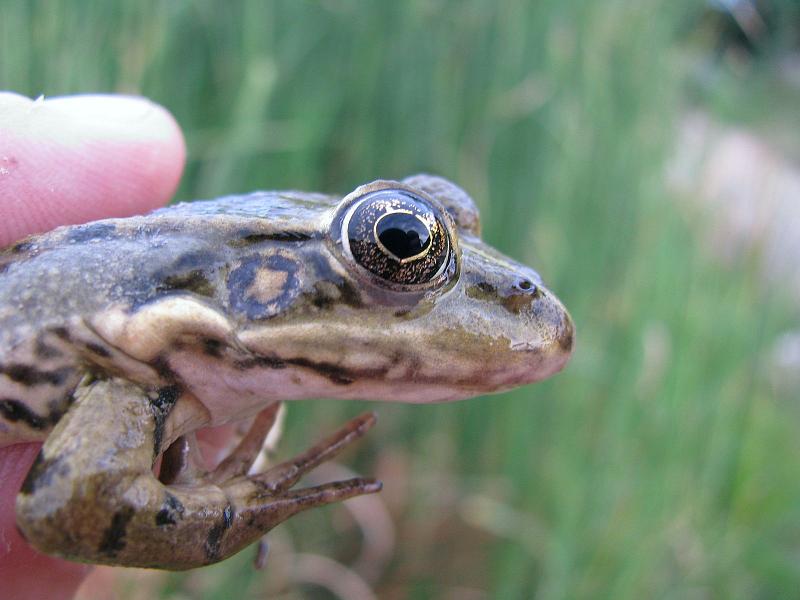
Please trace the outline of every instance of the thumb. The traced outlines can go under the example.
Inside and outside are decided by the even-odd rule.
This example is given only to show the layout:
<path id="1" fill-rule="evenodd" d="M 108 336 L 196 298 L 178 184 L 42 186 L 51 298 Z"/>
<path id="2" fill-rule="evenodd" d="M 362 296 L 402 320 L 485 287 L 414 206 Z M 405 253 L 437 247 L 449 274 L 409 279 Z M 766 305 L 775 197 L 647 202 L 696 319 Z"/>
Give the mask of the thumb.
<path id="1" fill-rule="evenodd" d="M 185 147 L 180 129 L 167 111 L 145 99 L 115 96 L 78 96 L 34 101 L 15 94 L 0 92 L 0 248 L 26 235 L 47 230 L 61 224 L 73 224 L 108 216 L 125 216 L 146 211 L 167 202 L 177 186 L 185 159 Z M 0 568 L 1 596 L 20 598 L 70 598 L 88 571 L 88 566 L 63 561 L 37 553 L 21 539 L 14 524 L 14 500 L 22 480 L 38 450 L 38 444 L 19 444 L 0 448 Z"/>
<path id="2" fill-rule="evenodd" d="M 0 248 L 28 234 L 49 230 L 58 225 L 80 223 L 104 217 L 123 216 L 144 212 L 167 202 L 176 188 L 185 162 L 185 144 L 179 128 L 170 114 L 163 108 L 143 98 L 120 96 L 84 95 L 33 101 L 14 93 L 0 93 Z"/>

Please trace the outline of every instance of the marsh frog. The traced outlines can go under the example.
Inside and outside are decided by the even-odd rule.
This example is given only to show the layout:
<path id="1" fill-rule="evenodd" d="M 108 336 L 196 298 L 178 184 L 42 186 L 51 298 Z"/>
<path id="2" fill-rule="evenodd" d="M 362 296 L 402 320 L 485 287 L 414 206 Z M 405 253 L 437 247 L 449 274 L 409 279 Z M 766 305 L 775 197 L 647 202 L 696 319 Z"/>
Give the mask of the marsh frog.
<path id="1" fill-rule="evenodd" d="M 465 191 L 443 178 L 419 174 L 401 182 L 380 180 L 360 187 L 345 197 L 293 191 L 263 192 L 174 205 L 147 215 L 64 227 L 19 242 L 0 253 L 0 444 L 44 440 L 43 446 L 17 497 L 17 526 L 28 541 L 41 551 L 77 561 L 179 570 L 212 563 L 232 555 L 297 512 L 381 489 L 378 481 L 360 478 L 293 490 L 300 477 L 362 435 L 375 420 L 366 413 L 299 456 L 259 473 L 249 472 L 282 401 L 309 398 L 364 399 L 420 403 L 447 401 L 503 390 L 544 378 L 562 369 L 573 349 L 573 326 L 567 311 L 534 271 L 500 254 L 481 240 L 478 210 Z M 250 427 L 224 460 L 208 472 L 197 463 L 195 431 L 238 421 Z"/>

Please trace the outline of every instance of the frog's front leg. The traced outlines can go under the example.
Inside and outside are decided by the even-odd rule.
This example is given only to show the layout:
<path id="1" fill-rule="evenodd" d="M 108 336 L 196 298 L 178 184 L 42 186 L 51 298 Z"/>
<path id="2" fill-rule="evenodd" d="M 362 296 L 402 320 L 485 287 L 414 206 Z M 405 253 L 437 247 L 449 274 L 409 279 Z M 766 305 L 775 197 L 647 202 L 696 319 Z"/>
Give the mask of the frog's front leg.
<path id="1" fill-rule="evenodd" d="M 117 565 L 183 570 L 215 562 L 234 554 L 289 517 L 301 511 L 381 489 L 379 483 L 369 479 L 355 479 L 299 490 L 288 489 L 305 473 L 359 437 L 374 423 L 374 417 L 368 414 L 353 420 L 336 434 L 294 459 L 254 476 L 240 475 L 241 469 L 223 469 L 195 481 L 164 485 L 153 475 L 152 466 L 159 447 L 157 432 L 163 422 L 163 398 L 150 397 L 142 388 L 127 382 L 111 380 L 94 382 L 81 390 L 75 404 L 49 435 L 17 498 L 17 523 L 23 535 L 39 550 L 74 560 Z"/>

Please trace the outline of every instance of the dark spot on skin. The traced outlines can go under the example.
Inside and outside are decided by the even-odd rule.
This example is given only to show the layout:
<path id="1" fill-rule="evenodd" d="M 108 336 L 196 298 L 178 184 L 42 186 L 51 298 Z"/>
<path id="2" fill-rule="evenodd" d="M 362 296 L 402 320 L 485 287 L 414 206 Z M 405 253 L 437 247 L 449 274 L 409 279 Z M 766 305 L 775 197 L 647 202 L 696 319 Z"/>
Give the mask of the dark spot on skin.
<path id="1" fill-rule="evenodd" d="M 65 327 L 53 327 L 50 331 L 56 336 L 61 339 L 65 341 L 70 341 L 71 337 L 68 331 Z"/>
<path id="2" fill-rule="evenodd" d="M 167 492 L 165 500 L 161 508 L 155 517 L 155 524 L 158 526 L 175 525 L 183 516 L 185 509 L 181 502 L 178 499 L 178 498 Z"/>
<path id="3" fill-rule="evenodd" d="M 0 365 L 0 373 L 3 373 L 13 381 L 17 382 L 30 387 L 43 384 L 58 385 L 62 384 L 66 378 L 72 371 L 71 367 L 66 367 L 50 371 L 42 371 L 28 365 L 16 363 L 5 365 Z"/>
<path id="4" fill-rule="evenodd" d="M 218 340 L 210 338 L 204 338 L 202 341 L 203 351 L 206 355 L 218 358 L 222 357 L 222 342 Z"/>
<path id="5" fill-rule="evenodd" d="M 316 282 L 313 287 L 312 291 L 304 292 L 303 297 L 303 302 L 308 304 L 319 310 L 328 310 L 339 305 L 347 305 L 355 308 L 359 308 L 363 306 L 360 298 L 358 294 L 350 283 L 342 278 L 336 277 L 336 281 L 325 280 Z"/>
<path id="6" fill-rule="evenodd" d="M 513 314 L 517 314 L 530 307 L 531 304 L 536 297 L 533 293 L 524 292 L 522 293 L 513 293 L 507 296 L 503 297 L 501 302 L 503 307 L 509 312 Z"/>
<path id="7" fill-rule="evenodd" d="M 14 254 L 18 254 L 26 252 L 33 247 L 33 242 L 25 240 L 27 241 L 22 241 L 10 247 L 10 252 Z"/>
<path id="8" fill-rule="evenodd" d="M 211 528 L 208 535 L 205 546 L 205 552 L 206 556 L 209 561 L 217 561 L 220 557 L 220 550 L 223 534 L 231 527 L 233 519 L 233 509 L 229 503 L 223 511 L 222 519 L 222 523 L 216 525 Z"/>
<path id="9" fill-rule="evenodd" d="M 360 295 L 355 286 L 354 286 L 348 281 L 343 279 L 336 285 L 341 295 L 340 301 L 347 305 L 356 308 L 360 308 L 364 306 Z"/>
<path id="10" fill-rule="evenodd" d="M 236 239 L 228 241 L 227 245 L 234 248 L 240 248 L 264 242 L 301 242 L 320 238 L 319 234 L 312 235 L 304 232 L 288 231 L 281 231 L 270 233 L 247 233 Z"/>
<path id="11" fill-rule="evenodd" d="M 25 403 L 17 400 L 5 398 L 0 400 L 0 415 L 10 422 L 22 422 L 33 429 L 40 430 L 47 428 L 51 423 L 49 418 L 40 415 L 30 410 Z"/>
<path id="12" fill-rule="evenodd" d="M 251 320 L 258 320 L 270 318 L 286 310 L 296 296 L 301 284 L 298 276 L 299 264 L 294 260 L 279 254 L 273 254 L 268 256 L 252 255 L 243 259 L 242 263 L 228 275 L 227 285 L 231 309 Z M 266 270 L 285 273 L 286 280 L 282 288 L 275 296 L 266 303 L 253 296 L 250 289 L 261 270 Z"/>
<path id="13" fill-rule="evenodd" d="M 559 345 L 562 350 L 569 353 L 572 349 L 574 340 L 574 334 L 570 331 L 571 332 L 567 335 L 559 337 Z"/>
<path id="14" fill-rule="evenodd" d="M 31 466 L 21 487 L 20 492 L 26 494 L 31 494 L 37 490 L 40 485 L 47 485 L 48 481 L 41 481 L 41 475 L 47 468 L 43 453 L 43 450 L 40 450 Z"/>
<path id="15" fill-rule="evenodd" d="M 336 290 L 332 295 L 328 289 L 327 282 L 316 282 L 314 285 L 314 292 L 304 294 L 304 299 L 317 309 L 320 310 L 326 310 L 336 305 L 339 295 Z"/>
<path id="16" fill-rule="evenodd" d="M 497 292 L 494 286 L 486 282 L 479 282 L 466 288 L 466 295 L 470 298 L 487 301 L 494 301 L 497 297 Z"/>
<path id="17" fill-rule="evenodd" d="M 166 267 L 160 269 L 139 282 L 138 286 L 126 299 L 131 305 L 131 310 L 135 311 L 162 297 L 171 293 L 182 292 L 194 293 L 203 297 L 213 297 L 215 293 L 215 285 L 216 273 L 225 266 L 219 255 L 206 250 L 189 252 L 182 254 Z"/>
<path id="18" fill-rule="evenodd" d="M 253 245 L 270 240 L 269 235 L 265 234 L 245 234 L 236 239 L 227 240 L 226 245 L 232 248 L 241 248 Z"/>
<path id="19" fill-rule="evenodd" d="M 289 358 L 283 359 L 272 356 L 255 356 L 245 360 L 241 360 L 234 363 L 237 368 L 245 370 L 259 367 L 277 369 L 283 369 L 290 365 L 306 368 L 327 378 L 333 383 L 339 385 L 348 385 L 363 377 L 377 377 L 384 373 L 386 369 L 375 369 L 360 371 L 352 371 L 330 362 L 315 362 L 305 358 Z"/>
<path id="20" fill-rule="evenodd" d="M 537 287 L 528 280 L 524 280 L 516 283 L 507 294 L 499 292 L 496 287 L 486 282 L 479 282 L 466 288 L 466 295 L 470 298 L 501 305 L 509 312 L 513 314 L 518 314 L 525 309 L 529 307 L 534 300 L 539 297 L 540 293 Z"/>
<path id="21" fill-rule="evenodd" d="M 160 284 L 156 285 L 156 292 L 181 291 L 186 291 L 207 297 L 213 297 L 215 289 L 211 281 L 208 279 L 203 271 L 198 269 L 184 273 L 165 277 Z"/>
<path id="22" fill-rule="evenodd" d="M 170 380 L 175 380 L 175 374 L 169 365 L 168 360 L 163 356 L 159 355 L 150 363 L 153 368 L 163 379 Z M 176 346 L 180 344 L 175 344 Z"/>
<path id="23" fill-rule="evenodd" d="M 344 278 L 332 268 L 328 258 L 316 252 L 311 252 L 306 255 L 304 260 L 316 274 L 315 279 L 320 282 L 328 282 L 334 286 L 338 291 L 337 303 L 344 304 L 356 308 L 363 308 L 363 303 L 360 294 L 357 289 L 351 282 Z"/>
<path id="24" fill-rule="evenodd" d="M 82 243 L 97 239 L 102 239 L 110 237 L 116 230 L 115 225 L 108 223 L 93 223 L 91 224 L 75 226 L 68 232 L 67 240 L 73 242 Z"/>
<path id="25" fill-rule="evenodd" d="M 235 367 L 241 370 L 246 370 L 258 367 L 262 367 L 274 369 L 282 369 L 286 368 L 286 362 L 276 357 L 266 356 L 254 356 L 252 357 L 234 362 Z"/>
<path id="26" fill-rule="evenodd" d="M 40 334 L 36 339 L 34 350 L 37 358 L 42 359 L 48 359 L 60 357 L 62 354 L 60 350 L 47 344 L 44 340 L 42 335 Z"/>
<path id="27" fill-rule="evenodd" d="M 131 507 L 124 507 L 115 513 L 112 517 L 111 524 L 104 532 L 101 543 L 98 547 L 98 552 L 105 556 L 112 557 L 116 555 L 125 545 L 125 539 L 127 527 L 134 515 L 134 509 Z"/>
<path id="28" fill-rule="evenodd" d="M 59 421 L 74 402 L 74 396 L 71 394 L 67 394 L 65 398 L 61 398 L 48 402 L 49 413 L 47 419 L 53 425 Z"/>
<path id="29" fill-rule="evenodd" d="M 562 322 L 562 329 L 565 332 L 558 336 L 559 347 L 566 352 L 572 352 L 574 341 L 574 327 L 570 318 L 565 315 Z"/>
<path id="30" fill-rule="evenodd" d="M 62 478 L 68 475 L 70 471 L 69 465 L 62 457 L 58 457 L 51 459 L 45 459 L 43 451 L 40 451 L 30 469 L 23 483 L 20 492 L 26 494 L 31 495 L 43 487 L 49 486 L 56 477 Z"/>
<path id="31" fill-rule="evenodd" d="M 172 385 L 160 389 L 155 399 L 151 399 L 150 403 L 155 422 L 154 435 L 154 460 L 160 452 L 164 426 L 166 419 L 180 396 L 181 390 L 178 385 Z"/>
<path id="32" fill-rule="evenodd" d="M 219 256 L 213 252 L 205 250 L 188 252 L 180 256 L 170 267 L 170 273 L 174 273 L 184 271 L 201 270 L 206 268 L 219 262 Z"/>
<path id="33" fill-rule="evenodd" d="M 344 385 L 352 384 L 355 380 L 355 375 L 346 369 L 332 363 L 322 362 L 314 362 L 304 358 L 295 358 L 291 359 L 286 359 L 286 363 L 307 368 L 329 379 L 333 384 Z"/>
<path id="34" fill-rule="evenodd" d="M 86 349 L 92 353 L 100 357 L 107 358 L 111 357 L 111 353 L 108 349 L 101 345 L 91 342 L 85 344 Z"/>

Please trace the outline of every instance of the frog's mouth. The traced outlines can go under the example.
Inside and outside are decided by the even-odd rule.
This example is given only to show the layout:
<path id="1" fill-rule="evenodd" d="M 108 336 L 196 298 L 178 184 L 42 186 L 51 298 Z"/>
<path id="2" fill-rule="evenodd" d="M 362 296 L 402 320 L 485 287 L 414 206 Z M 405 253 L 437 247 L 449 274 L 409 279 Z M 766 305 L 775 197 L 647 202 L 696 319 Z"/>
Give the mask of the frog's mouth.
<path id="1" fill-rule="evenodd" d="M 570 357 L 574 342 L 574 324 L 564 306 L 542 285 L 527 293 L 525 301 L 510 297 L 505 304 L 484 298 L 471 298 L 468 291 L 462 290 L 443 300 L 441 305 L 421 316 L 384 324 L 381 315 L 348 315 L 321 323 L 288 323 L 238 334 L 241 342 L 256 358 L 248 366 L 291 398 L 327 397 L 382 400 L 423 403 L 454 400 L 503 390 L 543 379 L 562 369 Z"/>
<path id="2" fill-rule="evenodd" d="M 574 329 L 570 316 L 558 300 L 543 286 L 525 302 L 515 301 L 513 310 L 488 299 L 471 298 L 460 288 L 441 302 L 455 302 L 459 310 L 444 306 L 417 317 L 385 324 L 385 315 L 344 313 L 315 322 L 307 320 L 270 324 L 236 333 L 236 345 L 246 353 L 233 361 L 189 347 L 175 351 L 169 358 L 169 367 L 208 411 L 209 423 L 216 425 L 252 415 L 267 401 L 318 398 L 356 399 L 424 403 L 451 401 L 504 390 L 546 378 L 564 367 L 573 349 Z"/>
<path id="3" fill-rule="evenodd" d="M 369 310 L 340 306 L 316 319 L 305 318 L 270 321 L 257 327 L 236 331 L 230 321 L 200 301 L 186 298 L 171 298 L 149 306 L 131 317 L 122 311 L 107 314 L 95 326 L 96 333 L 110 346 L 121 349 L 128 358 L 119 368 L 134 369 L 159 361 L 208 408 L 213 424 L 250 414 L 266 401 L 317 398 L 365 399 L 423 403 L 448 401 L 499 391 L 542 379 L 563 368 L 573 349 L 574 326 L 564 306 L 542 285 L 516 292 L 494 280 L 491 287 L 477 285 L 487 280 L 466 272 L 463 280 L 422 314 L 398 315 L 389 306 Z M 198 340 L 216 344 L 186 342 Z"/>

